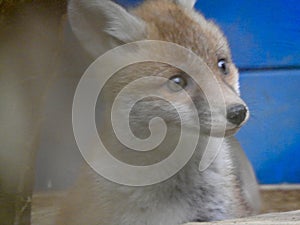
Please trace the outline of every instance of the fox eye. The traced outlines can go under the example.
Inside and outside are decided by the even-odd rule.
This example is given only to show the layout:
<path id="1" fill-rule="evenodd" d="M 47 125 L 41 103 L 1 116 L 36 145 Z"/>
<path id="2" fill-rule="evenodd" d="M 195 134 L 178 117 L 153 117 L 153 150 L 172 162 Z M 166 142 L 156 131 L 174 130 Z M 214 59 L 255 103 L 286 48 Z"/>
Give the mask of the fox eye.
<path id="1" fill-rule="evenodd" d="M 172 76 L 167 83 L 169 89 L 175 92 L 177 92 L 183 89 L 187 86 L 187 80 L 183 77 L 180 75 L 174 75 L 176 76 Z"/>
<path id="2" fill-rule="evenodd" d="M 226 75 L 229 73 L 229 70 L 227 61 L 224 59 L 220 59 L 218 62 L 218 67 L 223 74 Z"/>

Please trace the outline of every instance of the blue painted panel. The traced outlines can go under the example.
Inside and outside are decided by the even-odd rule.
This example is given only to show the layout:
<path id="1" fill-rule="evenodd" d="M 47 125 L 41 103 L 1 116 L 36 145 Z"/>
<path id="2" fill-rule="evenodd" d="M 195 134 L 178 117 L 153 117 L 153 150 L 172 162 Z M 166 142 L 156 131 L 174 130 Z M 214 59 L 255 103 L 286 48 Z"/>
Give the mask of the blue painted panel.
<path id="1" fill-rule="evenodd" d="M 229 40 L 232 48 L 233 57 L 239 67 L 250 67 L 291 66 L 300 65 L 300 5 L 298 0 L 288 0 L 260 1 L 262 0 L 226 1 L 220 0 L 212 1 L 208 0 L 204 1 L 198 0 L 196 7 L 202 11 L 207 18 L 213 18 L 221 26 Z"/>
<path id="2" fill-rule="evenodd" d="M 233 58 L 237 65 L 242 68 L 257 67 L 300 66 L 300 5 L 298 0 L 276 0 L 272 1 L 250 0 L 233 1 L 215 0 L 198 0 L 196 7 L 199 10 L 208 18 L 215 20 L 222 28 L 229 40 L 232 50 Z M 140 0 L 118 0 L 116 1 L 126 6 L 132 6 L 142 1 Z"/>
<path id="3" fill-rule="evenodd" d="M 300 183 L 300 70 L 295 71 L 281 71 L 259 72 L 249 72 L 241 74 L 241 83 L 242 97 L 248 104 L 252 115 L 248 123 L 241 130 L 237 136 L 254 166 L 257 173 L 258 178 L 261 183 L 281 183 L 285 182 L 292 183 Z"/>

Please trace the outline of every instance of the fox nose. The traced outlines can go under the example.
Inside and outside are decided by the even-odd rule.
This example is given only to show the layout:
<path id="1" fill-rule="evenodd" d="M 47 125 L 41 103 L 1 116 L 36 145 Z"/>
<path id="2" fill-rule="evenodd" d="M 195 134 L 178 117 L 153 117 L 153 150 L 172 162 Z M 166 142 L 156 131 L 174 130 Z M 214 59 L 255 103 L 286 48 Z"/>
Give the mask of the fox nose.
<path id="1" fill-rule="evenodd" d="M 245 120 L 247 112 L 247 108 L 244 105 L 240 104 L 234 104 L 236 105 L 232 105 L 227 108 L 227 117 L 228 121 L 236 125 L 239 125 Z"/>

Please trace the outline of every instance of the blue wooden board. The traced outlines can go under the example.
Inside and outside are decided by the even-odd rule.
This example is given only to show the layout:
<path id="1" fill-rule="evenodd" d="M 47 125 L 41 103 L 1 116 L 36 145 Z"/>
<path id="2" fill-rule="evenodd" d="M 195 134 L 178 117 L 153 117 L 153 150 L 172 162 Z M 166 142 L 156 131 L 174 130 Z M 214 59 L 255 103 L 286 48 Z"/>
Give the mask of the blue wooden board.
<path id="1" fill-rule="evenodd" d="M 282 71 L 252 72 L 242 73 L 240 78 L 242 94 L 243 99 L 247 102 L 251 112 L 251 116 L 248 122 L 240 131 L 237 136 L 245 150 L 253 165 L 260 183 L 274 184 L 275 183 L 300 183 L 300 88 L 300 69 L 293 71 Z"/>
<path id="2" fill-rule="evenodd" d="M 268 1 L 254 0 L 248 1 L 198 0 L 196 6 L 207 18 L 217 21 L 228 38 L 232 51 L 233 59 L 241 71 L 250 71 L 241 73 L 241 88 L 243 97 L 250 107 L 252 114 L 250 121 L 237 135 L 253 164 L 260 183 L 270 184 L 287 182 L 292 183 L 300 183 L 300 2 L 296 0 L 280 0 Z M 142 1 L 139 0 L 116 0 L 125 6 L 132 6 Z"/>

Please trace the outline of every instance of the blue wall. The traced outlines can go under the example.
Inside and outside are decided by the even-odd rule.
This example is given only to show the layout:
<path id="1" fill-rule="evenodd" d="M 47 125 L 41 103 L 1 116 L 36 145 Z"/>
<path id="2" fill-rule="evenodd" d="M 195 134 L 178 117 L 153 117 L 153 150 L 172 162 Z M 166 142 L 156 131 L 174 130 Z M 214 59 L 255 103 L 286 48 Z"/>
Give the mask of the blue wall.
<path id="1" fill-rule="evenodd" d="M 237 136 L 255 168 L 258 179 L 261 183 L 280 183 L 284 182 L 293 183 L 300 183 L 300 89 L 300 70 L 279 71 L 256 72 L 251 72 L 243 73 L 240 78 L 243 99 L 248 103 L 252 115 L 249 121 Z"/>
<path id="2" fill-rule="evenodd" d="M 259 0 L 244 1 L 204 0 L 198 0 L 196 7 L 208 18 L 215 20 L 222 28 L 230 43 L 234 60 L 241 72 L 241 86 L 242 96 L 248 104 L 253 116 L 246 126 L 239 132 L 237 136 L 253 164 L 260 183 L 300 183 L 300 5 L 298 0 L 263 1 Z M 140 2 L 139 0 L 118 0 L 118 2 L 126 6 L 131 6 Z"/>

